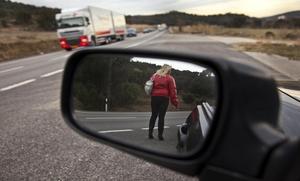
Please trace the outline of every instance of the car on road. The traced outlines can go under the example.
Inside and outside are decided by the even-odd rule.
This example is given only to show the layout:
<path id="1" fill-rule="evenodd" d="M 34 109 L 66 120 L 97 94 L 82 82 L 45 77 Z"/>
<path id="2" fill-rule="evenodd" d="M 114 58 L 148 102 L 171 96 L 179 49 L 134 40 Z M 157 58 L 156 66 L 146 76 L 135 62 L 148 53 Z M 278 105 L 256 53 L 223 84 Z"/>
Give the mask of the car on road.
<path id="1" fill-rule="evenodd" d="M 208 102 L 204 102 L 201 104 L 196 106 L 189 115 L 183 124 L 179 125 L 177 134 L 178 142 L 176 147 L 179 152 L 185 152 L 193 150 L 197 146 L 201 146 L 208 132 L 209 127 L 213 120 L 214 108 L 207 103 Z"/>
<path id="2" fill-rule="evenodd" d="M 149 33 L 155 31 L 153 28 L 145 28 L 143 31 L 143 33 Z"/>
<path id="3" fill-rule="evenodd" d="M 127 37 L 136 37 L 137 36 L 137 32 L 135 28 L 128 28 L 127 31 Z"/>
<path id="4" fill-rule="evenodd" d="M 162 24 L 157 25 L 157 29 L 160 31 L 166 30 L 167 29 L 167 25 L 164 23 Z"/>

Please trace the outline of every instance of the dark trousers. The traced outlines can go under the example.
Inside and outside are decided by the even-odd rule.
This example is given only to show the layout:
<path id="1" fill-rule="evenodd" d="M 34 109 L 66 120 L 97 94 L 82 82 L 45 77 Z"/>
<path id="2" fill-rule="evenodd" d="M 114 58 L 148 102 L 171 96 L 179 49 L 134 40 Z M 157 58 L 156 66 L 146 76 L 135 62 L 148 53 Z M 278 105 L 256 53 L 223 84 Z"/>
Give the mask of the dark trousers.
<path id="1" fill-rule="evenodd" d="M 149 124 L 149 135 L 153 135 L 153 131 L 157 117 L 159 117 L 158 124 L 158 135 L 161 136 L 163 135 L 164 127 L 164 120 L 169 103 L 169 99 L 168 97 L 158 96 L 152 96 L 151 99 L 151 105 L 152 113 Z"/>

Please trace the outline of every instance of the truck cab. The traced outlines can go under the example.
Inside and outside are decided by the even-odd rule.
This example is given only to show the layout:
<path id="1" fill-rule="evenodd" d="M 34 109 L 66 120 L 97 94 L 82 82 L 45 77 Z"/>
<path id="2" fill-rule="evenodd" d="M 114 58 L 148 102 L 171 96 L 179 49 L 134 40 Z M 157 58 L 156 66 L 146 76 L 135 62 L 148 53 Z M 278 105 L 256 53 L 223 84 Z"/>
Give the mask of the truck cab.
<path id="1" fill-rule="evenodd" d="M 76 48 L 80 46 L 88 46 L 92 44 L 92 40 L 93 30 L 90 20 L 91 19 L 89 14 L 84 12 L 72 12 L 70 13 L 66 13 L 58 14 L 56 15 L 57 27 L 58 27 L 57 32 L 61 47 L 67 50 L 71 50 L 72 48 Z"/>

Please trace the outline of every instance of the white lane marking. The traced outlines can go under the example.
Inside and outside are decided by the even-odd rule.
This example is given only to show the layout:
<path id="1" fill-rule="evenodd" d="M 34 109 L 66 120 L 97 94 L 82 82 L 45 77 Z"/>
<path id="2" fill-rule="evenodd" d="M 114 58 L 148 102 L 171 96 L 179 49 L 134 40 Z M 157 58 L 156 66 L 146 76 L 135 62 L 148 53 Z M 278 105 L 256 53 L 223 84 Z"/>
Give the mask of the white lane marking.
<path id="1" fill-rule="evenodd" d="M 65 55 L 53 58 L 47 61 L 49 61 L 62 60 L 67 58 L 72 54 L 67 54 Z"/>
<path id="2" fill-rule="evenodd" d="M 12 71 L 20 69 L 24 67 L 25 66 L 20 66 L 16 67 L 4 70 L 0 71 L 0 73 L 3 73 Z"/>
<path id="3" fill-rule="evenodd" d="M 102 131 L 98 131 L 98 133 L 108 133 L 121 132 L 129 132 L 134 130 L 131 129 L 125 129 L 121 130 L 110 130 Z"/>
<path id="4" fill-rule="evenodd" d="M 291 95 L 296 98 L 300 99 L 300 91 L 296 90 L 288 89 L 280 87 L 279 88 L 280 90 L 290 95 Z"/>
<path id="5" fill-rule="evenodd" d="M 68 55 L 65 55 L 62 57 L 66 58 L 70 56 L 70 54 L 66 54 Z"/>
<path id="6" fill-rule="evenodd" d="M 127 46 L 126 48 L 129 48 L 137 46 L 142 44 L 153 39 L 157 38 L 157 37 L 162 35 L 164 32 L 160 32 L 162 33 L 159 33 L 148 39 L 146 39 L 137 43 Z"/>
<path id="7" fill-rule="evenodd" d="M 60 69 L 55 71 L 39 76 L 42 78 L 48 77 L 59 73 L 63 72 L 63 69 Z"/>
<path id="8" fill-rule="evenodd" d="M 12 89 L 23 85 L 28 84 L 32 82 L 36 81 L 36 79 L 32 79 L 28 80 L 18 83 L 8 86 L 4 88 L 0 89 L 0 91 L 4 91 Z"/>
<path id="9" fill-rule="evenodd" d="M 105 119 L 106 120 L 112 119 L 115 120 L 130 119 L 134 119 L 137 117 L 88 117 L 84 119 L 91 120 L 99 120 L 97 119 L 101 120 Z"/>
<path id="10" fill-rule="evenodd" d="M 198 105 L 200 106 L 197 106 L 199 113 L 200 124 L 202 132 L 202 135 L 205 136 L 206 136 L 207 132 L 208 132 L 209 126 L 207 121 L 204 115 L 204 113 L 202 109 L 202 106 Z"/>
<path id="11" fill-rule="evenodd" d="M 22 62 L 24 63 L 25 60 L 25 62 L 29 61 L 33 61 L 31 60 L 35 61 L 35 59 L 46 59 L 46 57 L 56 55 L 54 54 L 59 54 L 63 51 L 57 51 L 59 52 L 48 53 L 50 54 L 37 55 L 30 57 L 18 59 L 6 62 L 0 63 L 0 67 L 14 64 Z"/>
<path id="12" fill-rule="evenodd" d="M 143 130 L 149 130 L 148 126 L 147 128 L 140 128 Z M 164 126 L 164 128 L 171 128 L 168 126 Z M 154 129 L 158 129 L 158 127 L 154 127 Z"/>
<path id="13" fill-rule="evenodd" d="M 62 56 L 60 57 L 58 57 L 50 59 L 49 61 L 53 61 L 65 58 Z"/>

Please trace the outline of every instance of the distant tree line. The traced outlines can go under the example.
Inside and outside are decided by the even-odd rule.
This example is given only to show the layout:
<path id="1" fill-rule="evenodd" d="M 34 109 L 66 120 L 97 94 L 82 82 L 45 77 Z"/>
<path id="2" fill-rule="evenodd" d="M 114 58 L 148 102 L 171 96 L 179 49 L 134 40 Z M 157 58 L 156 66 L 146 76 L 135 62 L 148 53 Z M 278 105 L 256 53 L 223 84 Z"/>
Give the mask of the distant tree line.
<path id="1" fill-rule="evenodd" d="M 131 57 L 125 57 L 90 55 L 83 62 L 80 67 L 76 72 L 74 80 L 74 86 L 73 101 L 76 109 L 80 110 L 99 111 L 104 111 L 105 99 L 108 98 L 109 110 L 117 110 L 124 107 L 128 108 L 144 103 L 140 100 L 150 99 L 151 98 L 144 93 L 144 84 L 160 67 L 153 64 L 138 62 L 134 62 L 130 61 Z M 207 70 L 200 73 L 185 71 L 172 70 L 172 74 L 176 80 L 178 94 L 186 104 L 194 105 L 199 104 L 203 101 L 210 101 L 216 99 L 216 86 L 215 77 L 211 76 L 211 72 Z"/>
<path id="2" fill-rule="evenodd" d="M 265 28 L 300 28 L 300 12 L 290 12 L 293 14 L 292 18 L 285 18 L 278 19 L 277 17 L 265 18 L 260 18 L 250 17 L 243 14 L 235 14 L 231 13 L 214 15 L 205 16 L 201 15 L 194 15 L 176 11 L 172 11 L 164 14 L 149 15 L 141 16 L 126 16 L 126 20 L 127 24 L 146 24 L 155 25 L 165 23 L 169 26 L 179 26 L 201 24 L 218 25 L 228 27 L 234 27 L 238 28 L 242 27 Z M 21 3 L 15 2 L 8 0 L 0 0 L 0 28 L 2 27 L 19 26 L 34 30 L 40 30 L 53 31 L 56 29 L 55 14 L 59 13 L 62 11 L 56 8 L 38 7 Z"/>
<path id="3" fill-rule="evenodd" d="M 21 3 L 16 2 L 12 2 L 9 0 L 0 0 L 0 27 L 21 26 L 23 27 L 26 26 L 26 28 L 34 30 L 41 30 L 52 31 L 56 29 L 55 14 L 60 13 L 61 10 L 56 8 L 38 7 L 32 5 L 28 5 Z"/>
<path id="4" fill-rule="evenodd" d="M 226 27 L 231 27 L 238 28 L 242 27 L 263 28 L 300 28 L 300 18 L 298 17 L 283 19 L 271 18 L 273 19 L 265 18 L 260 18 L 250 17 L 243 14 L 235 14 L 231 13 L 205 16 L 201 15 L 196 15 L 175 11 L 171 11 L 171 12 L 163 14 L 150 15 L 140 16 L 126 16 L 126 22 L 129 24 L 149 24 L 154 25 L 158 24 L 165 23 L 169 26 L 179 26 L 201 24 L 218 25 Z"/>

